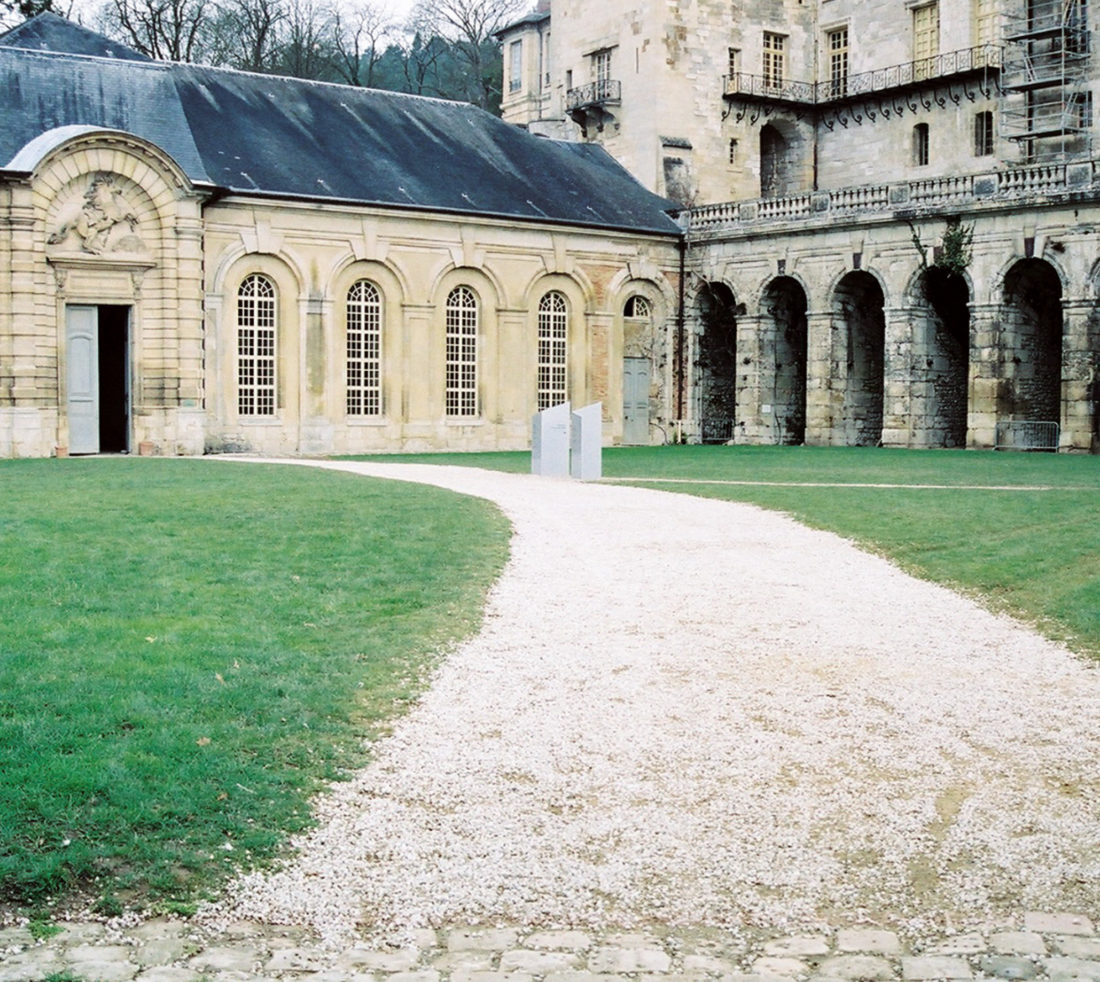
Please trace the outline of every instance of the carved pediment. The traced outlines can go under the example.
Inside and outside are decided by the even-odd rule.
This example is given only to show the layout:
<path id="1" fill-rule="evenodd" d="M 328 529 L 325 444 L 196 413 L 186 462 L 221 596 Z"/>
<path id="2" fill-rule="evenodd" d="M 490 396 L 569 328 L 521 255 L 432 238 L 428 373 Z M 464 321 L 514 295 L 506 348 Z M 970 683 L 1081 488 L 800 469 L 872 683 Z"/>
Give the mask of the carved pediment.
<path id="1" fill-rule="evenodd" d="M 151 260 L 152 252 L 140 234 L 140 223 L 137 210 L 127 197 L 115 176 L 104 171 L 89 176 L 87 187 L 82 197 L 60 213 L 54 223 L 54 229 L 47 239 L 47 252 L 52 257 L 58 255 L 126 259 Z"/>

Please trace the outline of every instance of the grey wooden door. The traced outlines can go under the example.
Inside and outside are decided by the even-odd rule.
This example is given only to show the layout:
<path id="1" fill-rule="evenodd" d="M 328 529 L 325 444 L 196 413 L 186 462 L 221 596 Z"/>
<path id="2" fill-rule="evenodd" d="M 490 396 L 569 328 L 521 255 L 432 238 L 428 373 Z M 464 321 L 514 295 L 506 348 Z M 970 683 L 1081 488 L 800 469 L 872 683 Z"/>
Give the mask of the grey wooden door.
<path id="1" fill-rule="evenodd" d="M 98 327 L 98 309 L 94 306 L 69 305 L 66 309 L 66 381 L 69 428 L 69 452 L 75 454 L 98 454 L 100 447 Z"/>
<path id="2" fill-rule="evenodd" d="M 650 374 L 649 358 L 640 357 L 625 357 L 623 371 L 623 443 L 629 445 L 647 445 L 649 441 L 649 408 Z"/>

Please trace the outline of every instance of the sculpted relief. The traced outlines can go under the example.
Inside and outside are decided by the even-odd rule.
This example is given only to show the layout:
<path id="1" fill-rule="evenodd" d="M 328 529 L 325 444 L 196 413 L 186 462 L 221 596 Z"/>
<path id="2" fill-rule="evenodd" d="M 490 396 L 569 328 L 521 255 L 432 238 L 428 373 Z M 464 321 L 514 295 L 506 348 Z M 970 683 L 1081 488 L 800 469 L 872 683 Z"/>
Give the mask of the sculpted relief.
<path id="1" fill-rule="evenodd" d="M 150 250 L 138 233 L 139 222 L 136 212 L 111 174 L 101 172 L 92 176 L 82 199 L 62 211 L 56 229 L 47 239 L 48 245 L 59 251 L 84 253 L 96 256 L 149 256 Z"/>

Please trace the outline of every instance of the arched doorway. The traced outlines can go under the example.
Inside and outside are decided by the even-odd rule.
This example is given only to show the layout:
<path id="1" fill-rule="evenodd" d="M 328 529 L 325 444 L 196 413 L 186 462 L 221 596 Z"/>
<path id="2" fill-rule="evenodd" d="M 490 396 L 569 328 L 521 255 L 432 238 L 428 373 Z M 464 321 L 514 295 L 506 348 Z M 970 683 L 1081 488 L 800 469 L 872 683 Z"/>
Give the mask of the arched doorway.
<path id="1" fill-rule="evenodd" d="M 964 277 L 957 273 L 933 266 L 922 274 L 919 283 L 922 318 L 918 315 L 914 340 L 912 385 L 916 396 L 920 396 L 920 418 L 915 421 L 920 444 L 933 447 L 962 447 L 966 445 L 968 372 L 970 342 L 969 287 Z"/>
<path id="2" fill-rule="evenodd" d="M 737 313 L 733 293 L 724 283 L 707 283 L 699 292 L 696 299 L 696 309 L 698 329 L 695 357 L 695 402 L 701 442 L 719 443 L 731 440 L 736 416 L 737 353 L 736 344 Z"/>
<path id="3" fill-rule="evenodd" d="M 771 282 L 764 293 L 762 309 L 765 318 L 764 325 L 769 329 L 766 343 L 772 356 L 772 386 L 770 398 L 777 442 L 785 444 L 800 444 L 804 442 L 806 429 L 807 301 L 803 288 L 795 279 L 781 275 Z"/>
<path id="4" fill-rule="evenodd" d="M 1051 264 L 1039 259 L 1025 259 L 1014 264 L 1005 276 L 1001 319 L 1005 386 L 1001 390 L 998 407 L 998 419 L 1060 422 L 1061 396 L 1063 319 L 1061 305 L 1061 281 Z"/>
<path id="5" fill-rule="evenodd" d="M 843 363 L 837 365 L 837 379 L 843 379 L 844 392 L 842 418 L 836 421 L 840 430 L 838 434 L 848 446 L 877 446 L 881 442 L 884 398 L 884 353 L 885 333 L 884 296 L 877 280 L 867 272 L 854 271 L 845 275 L 835 289 L 833 301 L 834 325 L 843 332 L 838 360 L 843 359 Z"/>

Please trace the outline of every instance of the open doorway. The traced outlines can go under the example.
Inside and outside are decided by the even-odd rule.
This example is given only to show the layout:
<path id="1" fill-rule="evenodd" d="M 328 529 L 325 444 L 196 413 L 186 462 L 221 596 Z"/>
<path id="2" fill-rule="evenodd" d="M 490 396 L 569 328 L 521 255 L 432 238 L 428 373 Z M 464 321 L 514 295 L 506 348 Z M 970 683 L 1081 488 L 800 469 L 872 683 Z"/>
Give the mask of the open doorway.
<path id="1" fill-rule="evenodd" d="M 119 305 L 70 305 L 66 310 L 67 352 L 67 401 L 69 421 L 69 450 L 71 454 L 126 453 L 130 451 L 130 307 Z"/>

